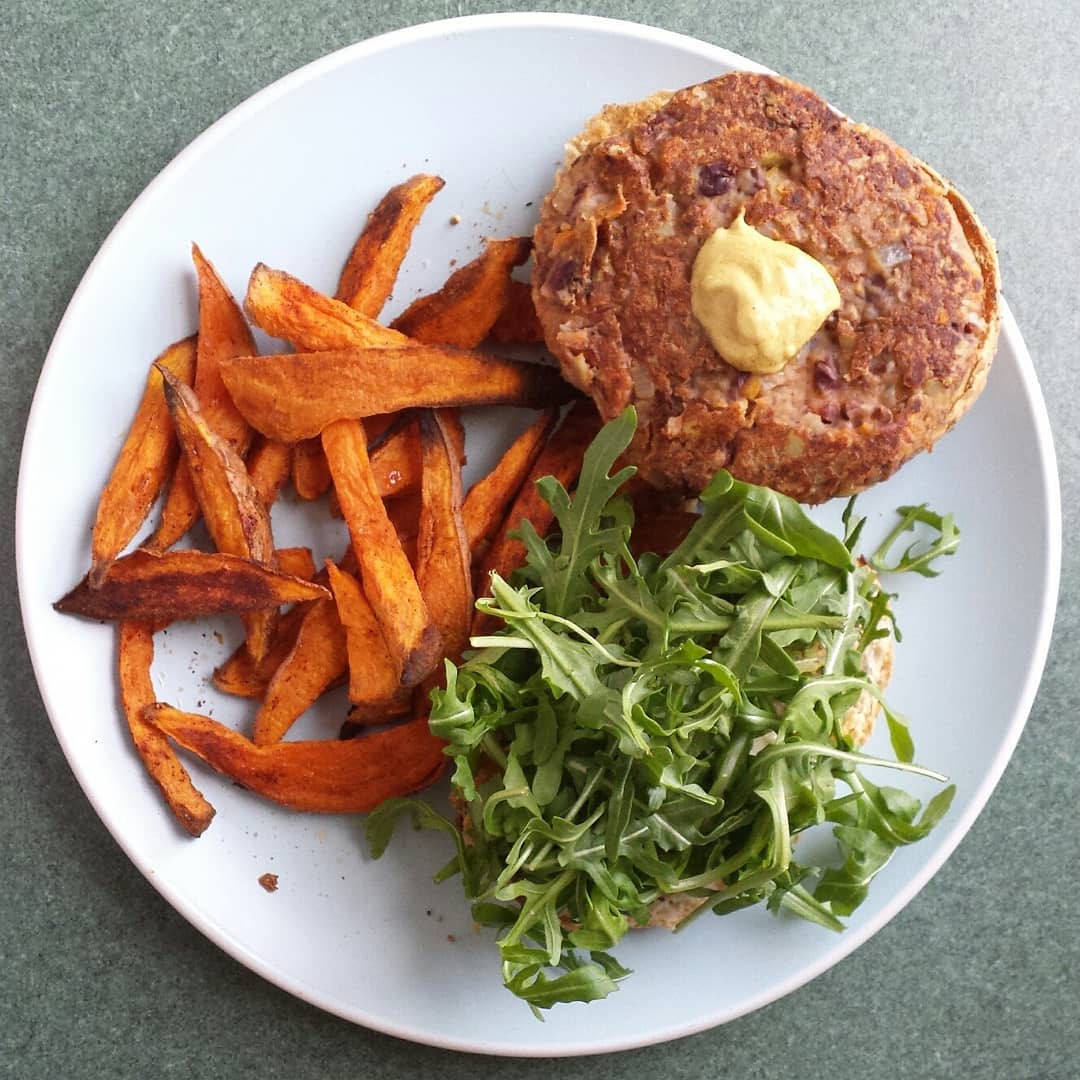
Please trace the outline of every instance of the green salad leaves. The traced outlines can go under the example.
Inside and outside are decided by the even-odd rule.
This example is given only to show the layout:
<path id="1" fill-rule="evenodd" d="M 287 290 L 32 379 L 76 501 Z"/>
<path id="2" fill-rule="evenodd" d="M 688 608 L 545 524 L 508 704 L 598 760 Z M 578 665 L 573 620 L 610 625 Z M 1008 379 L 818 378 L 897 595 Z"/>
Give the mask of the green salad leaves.
<path id="1" fill-rule="evenodd" d="M 662 897 L 694 897 L 681 926 L 707 912 L 722 914 L 763 902 L 838 931 L 896 848 L 924 837 L 947 811 L 955 789 L 946 787 L 924 807 L 901 789 L 875 786 L 861 771 L 868 764 L 943 778 L 912 763 L 913 744 L 903 719 L 884 706 L 895 761 L 860 753 L 848 712 L 880 699 L 880 690 L 864 669 L 864 657 L 890 627 L 889 600 L 874 569 L 853 556 L 861 525 L 846 514 L 844 541 L 815 525 L 792 499 L 718 473 L 701 496 L 702 516 L 668 557 L 630 555 L 632 507 L 619 490 L 634 469 L 611 470 L 633 436 L 636 420 L 632 409 L 605 426 L 588 451 L 574 497 L 550 476 L 538 483 L 559 525 L 546 540 L 524 526 L 529 565 L 508 582 L 494 576 L 491 597 L 478 604 L 505 622 L 500 633 L 473 641 L 476 651 L 458 667 L 448 663 L 446 689 L 434 692 L 430 728 L 446 741 L 461 829 L 416 800 L 391 800 L 366 819 L 370 847 L 380 855 L 400 817 L 450 833 L 457 853 L 439 877 L 460 873 L 477 922 L 497 929 L 505 986 L 536 1009 L 606 997 L 628 973 L 609 953 L 631 926 L 649 924 L 651 907 Z M 826 822 L 832 825 L 842 861 L 822 867 L 797 858 L 797 836 Z M 955 527 L 939 520 L 938 554 L 952 553 Z M 911 548 L 900 559 L 921 573 L 930 564 Z M 910 508 L 905 521 L 930 523 L 925 508 Z"/>

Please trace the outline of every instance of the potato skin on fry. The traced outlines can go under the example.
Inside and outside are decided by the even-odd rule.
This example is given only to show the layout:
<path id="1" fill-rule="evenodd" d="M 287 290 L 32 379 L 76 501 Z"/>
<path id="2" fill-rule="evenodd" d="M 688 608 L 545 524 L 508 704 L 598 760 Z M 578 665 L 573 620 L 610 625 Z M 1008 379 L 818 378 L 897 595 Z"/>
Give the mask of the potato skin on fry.
<path id="1" fill-rule="evenodd" d="M 177 458 L 177 440 L 163 392 L 162 370 L 167 370 L 183 383 L 190 384 L 195 375 L 196 342 L 193 336 L 169 346 L 151 365 L 143 395 L 125 441 L 99 500 L 91 542 L 92 563 L 89 579 L 92 586 L 100 585 L 111 563 L 135 535 L 167 481 Z"/>
<path id="2" fill-rule="evenodd" d="M 327 591 L 319 585 L 270 569 L 236 556 L 190 550 L 159 552 L 139 549 L 116 560 L 98 589 L 92 589 L 86 579 L 53 605 L 58 612 L 105 620 L 134 620 L 162 623 L 224 613 L 239 614 L 327 596 Z"/>
<path id="3" fill-rule="evenodd" d="M 204 716 L 182 712 L 166 704 L 158 702 L 144 709 L 144 718 L 183 747 L 249 790 L 297 811 L 344 814 L 369 812 L 388 798 L 414 793 L 433 783 L 444 767 L 443 743 L 430 734 L 426 717 L 420 717 L 397 726 L 349 740 L 300 741 L 279 742 L 260 747 L 231 729 Z"/>
<path id="4" fill-rule="evenodd" d="M 239 409 L 255 427 L 269 437 L 290 443 L 314 436 L 336 420 L 355 419 L 405 408 L 503 404 L 540 408 L 568 401 L 578 396 L 553 367 L 521 362 L 438 346 L 415 345 L 402 348 L 360 348 L 322 352 L 232 358 L 222 364 L 222 376 Z"/>
<path id="5" fill-rule="evenodd" d="M 146 623 L 127 621 L 118 625 L 118 671 L 121 703 L 135 748 L 149 775 L 161 792 L 178 823 L 193 837 L 200 836 L 210 824 L 215 814 L 215 809 L 196 788 L 164 735 L 144 718 L 143 710 L 154 702 L 156 698 L 151 678 L 151 668 L 154 654 L 153 627 Z"/>

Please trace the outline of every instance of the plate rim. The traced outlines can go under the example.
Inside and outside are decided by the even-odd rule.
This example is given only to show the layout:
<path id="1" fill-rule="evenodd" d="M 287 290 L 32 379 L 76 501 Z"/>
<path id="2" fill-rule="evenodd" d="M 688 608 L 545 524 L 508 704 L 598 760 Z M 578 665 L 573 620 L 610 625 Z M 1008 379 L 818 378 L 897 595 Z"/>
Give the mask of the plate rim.
<path id="1" fill-rule="evenodd" d="M 943 845 L 867 923 L 846 931 L 843 941 L 806 967 L 760 993 L 718 1013 L 648 1034 L 612 1039 L 600 1045 L 563 1044 L 533 1049 L 431 1035 L 415 1025 L 397 1023 L 348 1007 L 255 954 L 182 897 L 132 850 L 119 826 L 103 810 L 93 792 L 93 784 L 54 717 L 50 694 L 40 674 L 39 647 L 31 630 L 34 618 L 26 593 L 24 565 L 29 544 L 25 513 L 26 447 L 35 441 L 45 389 L 52 379 L 95 274 L 114 246 L 121 244 L 144 206 L 173 184 L 208 151 L 253 117 L 301 86 L 374 53 L 400 48 L 429 39 L 496 29 L 587 31 L 670 45 L 737 69 L 768 71 L 765 66 L 725 48 L 687 35 L 637 22 L 598 16 L 547 12 L 505 12 L 441 19 L 392 30 L 337 49 L 284 75 L 238 103 L 200 133 L 154 175 L 117 220 L 87 266 L 63 313 L 39 372 L 21 443 L 15 518 L 16 568 L 21 620 L 39 694 L 67 763 L 94 812 L 132 864 L 184 920 L 228 955 L 275 986 L 337 1017 L 407 1041 L 468 1053 L 527 1058 L 581 1056 L 629 1050 L 682 1038 L 729 1022 L 787 996 L 840 962 L 892 920 L 926 885 L 962 842 L 999 782 L 1030 714 L 1045 669 L 1059 596 L 1062 550 L 1061 498 L 1058 465 L 1047 410 L 1031 356 L 1003 295 L 1001 334 L 1015 354 L 1021 385 L 1034 420 L 1035 438 L 1046 493 L 1047 543 L 1043 596 L 1031 659 L 1004 737 L 964 814 L 953 824 Z"/>

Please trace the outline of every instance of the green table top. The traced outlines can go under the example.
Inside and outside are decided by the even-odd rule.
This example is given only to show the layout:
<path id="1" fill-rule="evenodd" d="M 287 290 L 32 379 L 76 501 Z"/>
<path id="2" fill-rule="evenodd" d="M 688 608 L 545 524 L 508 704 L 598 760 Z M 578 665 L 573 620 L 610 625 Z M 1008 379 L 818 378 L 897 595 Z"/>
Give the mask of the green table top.
<path id="1" fill-rule="evenodd" d="M 1069 881 L 1080 861 L 1080 831 L 1070 824 L 1080 789 L 1069 751 L 1076 739 L 1071 708 L 1080 666 L 1080 565 L 1067 544 L 1056 631 L 1042 688 L 1019 747 L 990 803 L 949 863 L 895 920 L 838 966 L 791 996 L 727 1026 L 668 1045 L 557 1065 L 560 1076 L 915 1077 L 965 1076 L 1056 1080 L 1080 1075 L 1080 902 Z M 470 1076 L 478 1068 L 509 1077 L 543 1076 L 552 1066 L 528 1061 L 486 1061 L 409 1044 L 350 1025 L 288 996 L 230 959 L 179 917 L 125 859 L 78 788 L 56 743 L 33 679 L 16 604 L 13 529 L 0 534 L 0 556 L 10 597 L 2 621 L 0 849 L 0 1075 L 16 1077 L 199 1077 Z M 276 78 L 340 46 L 411 23 L 499 8 L 475 3 L 350 4 L 337 0 L 146 4 L 125 0 L 8 0 L 0 9 L 0 467 L 4 505 L 13 521 L 19 448 L 37 374 L 65 306 L 94 253 L 129 203 L 174 155 L 221 114 Z M 628 1 L 536 6 L 622 17 L 696 35 L 752 58 L 816 88 L 847 113 L 883 129 L 948 176 L 970 199 L 999 245 L 1005 290 L 1034 358 L 1058 442 L 1067 538 L 1076 519 L 1079 450 L 1075 375 L 1080 269 L 1080 82 L 1076 70 L 1080 9 L 1065 0 L 951 5 L 930 0 L 706 5 Z"/>

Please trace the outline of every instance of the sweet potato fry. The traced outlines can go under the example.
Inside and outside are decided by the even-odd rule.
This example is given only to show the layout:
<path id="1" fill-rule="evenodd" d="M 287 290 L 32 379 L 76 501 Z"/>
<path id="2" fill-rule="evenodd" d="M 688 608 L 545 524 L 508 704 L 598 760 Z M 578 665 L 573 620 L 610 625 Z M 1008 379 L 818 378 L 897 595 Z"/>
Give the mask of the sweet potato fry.
<path id="1" fill-rule="evenodd" d="M 402 685 L 411 686 L 420 681 L 436 663 L 439 655 L 439 633 L 431 620 L 413 572 L 379 495 L 372 473 L 362 426 L 354 421 L 345 420 L 330 424 L 323 433 L 322 438 L 335 489 L 352 541 L 352 547 L 360 568 L 365 592 L 382 629 Z"/>
<path id="2" fill-rule="evenodd" d="M 450 407 L 439 409 L 440 422 L 453 448 L 460 466 L 464 466 L 467 462 L 466 445 L 466 433 L 464 424 L 461 418 L 459 409 Z"/>
<path id="3" fill-rule="evenodd" d="M 412 707 L 412 693 L 406 693 L 401 697 L 390 702 L 373 705 L 353 704 L 350 708 L 348 714 L 339 731 L 339 738 L 344 739 L 354 738 L 364 733 L 365 729 L 390 723 L 408 715 Z"/>
<path id="4" fill-rule="evenodd" d="M 102 581 L 111 563 L 133 537 L 166 483 L 177 458 L 177 445 L 175 433 L 162 390 L 161 368 L 168 370 L 184 383 L 190 384 L 194 379 L 196 351 L 195 337 L 190 337 L 168 347 L 151 365 L 143 395 L 125 441 L 99 500 L 91 543 L 92 562 L 89 580 L 94 587 Z"/>
<path id="5" fill-rule="evenodd" d="M 267 439 L 259 434 L 249 451 L 246 462 L 248 472 L 261 500 L 268 510 L 272 507 L 290 474 L 293 449 L 289 444 Z"/>
<path id="6" fill-rule="evenodd" d="M 237 696 L 255 699 L 262 699 L 271 679 L 292 649 L 305 614 L 314 600 L 301 604 L 296 604 L 282 615 L 275 626 L 272 639 L 266 654 L 259 661 L 255 661 L 246 647 L 246 643 L 242 643 L 213 673 L 212 681 L 217 690 Z"/>
<path id="7" fill-rule="evenodd" d="M 504 306 L 488 334 L 488 339 L 491 343 L 510 345 L 543 344 L 545 340 L 542 326 L 536 313 L 529 284 L 514 280 L 510 284 L 508 296 Z"/>
<path id="8" fill-rule="evenodd" d="M 290 341 L 298 349 L 306 351 L 373 346 L 395 346 L 409 343 L 404 336 L 379 324 L 341 302 L 326 296 L 287 273 L 258 264 L 250 277 L 245 306 L 254 323 L 270 334 Z M 309 500 L 318 498 L 329 489 L 330 477 L 321 446 L 316 437 L 297 444 L 292 466 L 294 487 L 300 497 Z"/>
<path id="9" fill-rule="evenodd" d="M 260 263 L 252 271 L 244 306 L 253 323 L 270 335 L 291 342 L 298 351 L 313 352 L 356 347 L 400 346 L 409 343 L 404 335 L 382 325 L 343 302 L 329 297 L 289 274 Z"/>
<path id="10" fill-rule="evenodd" d="M 253 484 L 243 461 L 229 443 L 211 428 L 192 389 L 163 369 L 164 392 L 191 475 L 207 527 L 219 551 L 251 559 L 264 565 L 274 566 L 276 558 L 268 512 Z"/>
<path id="11" fill-rule="evenodd" d="M 557 409 L 547 409 L 513 443 L 490 473 L 472 487 L 465 498 L 462 511 L 469 548 L 474 560 L 484 551 L 498 529 L 546 443 L 558 418 Z"/>
<path id="12" fill-rule="evenodd" d="M 305 580 L 313 580 L 316 575 L 314 559 L 310 548 L 301 546 L 296 547 L 278 548 L 276 555 L 277 568 L 283 572 Z"/>
<path id="13" fill-rule="evenodd" d="M 292 467 L 293 484 L 297 494 L 303 499 L 310 501 L 319 498 L 329 490 L 331 483 L 330 473 L 319 438 L 301 440 L 295 445 Z"/>
<path id="14" fill-rule="evenodd" d="M 205 523 L 218 550 L 224 553 L 240 556 L 271 568 L 276 567 L 276 555 L 268 510 L 254 485 L 240 456 L 226 440 L 215 433 L 204 416 L 194 391 L 162 368 L 165 396 L 188 467 Z M 250 613 L 244 616 L 248 632 L 248 647 L 254 659 L 259 660 L 266 652 L 277 613 L 274 608 Z"/>
<path id="15" fill-rule="evenodd" d="M 531 240 L 523 237 L 487 240 L 481 255 L 455 272 L 437 292 L 418 298 L 391 324 L 393 328 L 420 342 L 456 346 L 464 349 L 477 347 L 485 338 L 508 301 L 512 269 L 526 261 L 531 251 Z"/>
<path id="16" fill-rule="evenodd" d="M 446 759 L 442 752 L 442 742 L 430 734 L 426 717 L 352 740 L 298 741 L 282 742 L 260 747 L 229 728 L 206 717 L 180 711 L 164 703 L 155 703 L 143 711 L 146 719 L 187 750 L 197 755 L 217 770 L 257 794 L 297 811 L 333 813 L 365 813 L 388 798 L 413 793 L 431 784 L 441 772 Z"/>
<path id="17" fill-rule="evenodd" d="M 405 408 L 497 404 L 543 407 L 570 400 L 576 394 L 554 368 L 436 346 L 419 345 L 400 348 L 360 348 L 335 351 L 232 358 L 222 363 L 222 376 L 239 409 L 252 425 L 268 436 L 288 443 L 315 436 L 335 420 L 355 419 Z"/>
<path id="18" fill-rule="evenodd" d="M 415 569 L 417 550 L 421 502 L 419 490 L 415 490 L 386 503 L 387 514 L 410 563 Z"/>
<path id="19" fill-rule="evenodd" d="M 328 562 L 327 569 L 340 621 L 345 630 L 347 648 L 349 679 L 348 695 L 350 702 L 384 708 L 390 711 L 395 705 L 399 709 L 409 701 L 409 692 L 401 686 L 396 663 L 389 650 L 382 630 L 359 581 L 349 573 Z"/>
<path id="20" fill-rule="evenodd" d="M 462 514 L 462 490 L 459 457 L 443 419 L 437 410 L 426 410 L 420 414 L 420 438 L 423 464 L 420 517 L 417 543 L 416 578 L 432 619 L 441 634 L 443 655 L 456 659 L 467 645 L 473 604 L 470 556 Z"/>
<path id="21" fill-rule="evenodd" d="M 285 611 L 276 624 L 267 654 L 256 664 L 243 643 L 213 672 L 212 681 L 220 691 L 248 698 L 262 698 L 272 677 L 293 648 L 300 626 L 307 611 L 315 601 L 309 601 L 295 605 Z M 325 569 L 316 571 L 308 548 L 278 550 L 279 570 L 312 580 L 322 586 L 328 586 L 328 576 Z M 343 567 L 355 568 L 355 560 L 350 547 L 340 561 Z"/>
<path id="22" fill-rule="evenodd" d="M 420 484 L 421 464 L 419 430 L 416 422 L 411 422 L 390 435 L 375 449 L 370 452 L 371 467 L 380 496 L 386 498 L 417 490 Z"/>
<path id="23" fill-rule="evenodd" d="M 572 484 L 580 471 L 584 452 L 601 427 L 600 420 L 591 402 L 580 402 L 570 410 L 535 462 L 527 480 L 520 490 L 480 566 L 476 579 L 476 595 L 486 595 L 491 573 L 495 571 L 505 578 L 525 562 L 526 550 L 522 541 L 508 534 L 520 527 L 522 521 L 529 520 L 541 536 L 545 534 L 553 519 L 553 513 L 536 488 L 536 481 L 545 476 L 554 475 L 566 488 Z M 474 635 L 490 631 L 497 624 L 495 619 L 476 611 L 472 629 Z"/>
<path id="24" fill-rule="evenodd" d="M 269 680 L 261 706 L 254 721 L 253 740 L 258 746 L 266 745 L 279 741 L 295 721 L 334 683 L 347 671 L 347 654 L 345 632 L 339 619 L 334 599 L 330 597 L 316 602 L 309 606 L 302 619 L 293 647 Z"/>
<path id="25" fill-rule="evenodd" d="M 216 811 L 196 788 L 164 735 L 144 719 L 143 710 L 157 700 L 150 675 L 154 650 L 152 625 L 138 622 L 121 622 L 118 628 L 118 668 L 121 702 L 135 748 L 149 775 L 159 789 L 180 825 L 192 836 L 200 836 L 211 822 Z"/>
<path id="26" fill-rule="evenodd" d="M 175 464 L 157 528 L 144 545 L 148 550 L 165 551 L 188 532 L 199 518 L 198 502 L 186 462 L 181 456 Z"/>
<path id="27" fill-rule="evenodd" d="M 115 561 L 98 589 L 92 589 L 86 579 L 53 605 L 56 611 L 104 620 L 133 620 L 162 623 L 224 613 L 239 614 L 327 596 L 327 591 L 318 585 L 232 555 L 191 550 L 160 552 L 139 549 Z"/>
<path id="28" fill-rule="evenodd" d="M 413 231 L 427 206 L 444 185 L 442 177 L 420 174 L 390 189 L 370 215 L 348 258 L 340 276 L 336 297 L 371 318 L 377 317 L 391 293 L 401 265 L 408 250 Z"/>
<path id="29" fill-rule="evenodd" d="M 420 485 L 421 461 L 419 428 L 415 419 L 411 419 L 385 436 L 370 451 L 371 466 L 379 492 L 384 499 L 417 491 Z M 461 465 L 466 464 L 464 427 L 457 409 L 445 409 L 440 411 L 445 426 L 450 435 Z M 371 445 L 371 424 L 365 419 L 364 424 Z M 411 417 L 411 413 L 404 413 L 404 417 Z"/>
<path id="30" fill-rule="evenodd" d="M 192 253 L 198 277 L 199 305 L 199 328 L 194 389 L 210 426 L 242 457 L 251 441 L 251 429 L 235 406 L 222 381 L 220 364 L 227 358 L 255 353 L 254 341 L 244 315 L 218 274 L 197 246 L 193 244 Z M 147 546 L 161 551 L 169 547 L 188 531 L 199 516 L 198 502 L 185 461 L 179 461 L 173 476 L 159 526 Z"/>

